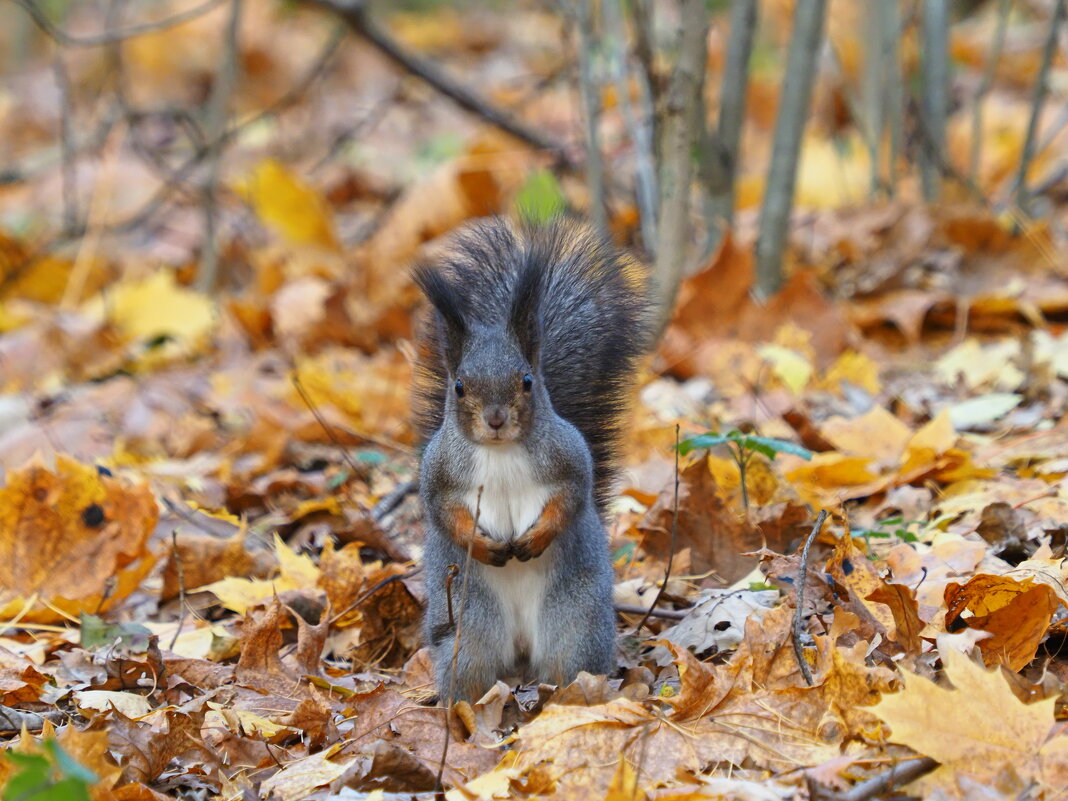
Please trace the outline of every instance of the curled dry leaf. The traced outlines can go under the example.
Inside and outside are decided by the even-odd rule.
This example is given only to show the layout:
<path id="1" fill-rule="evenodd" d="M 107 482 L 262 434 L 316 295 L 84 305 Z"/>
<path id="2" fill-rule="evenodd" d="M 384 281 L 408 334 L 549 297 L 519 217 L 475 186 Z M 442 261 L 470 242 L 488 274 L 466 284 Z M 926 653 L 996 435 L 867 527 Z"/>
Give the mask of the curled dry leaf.
<path id="1" fill-rule="evenodd" d="M 1047 633 L 1053 615 L 1060 603 L 1056 594 L 1050 586 L 1033 582 L 1030 578 L 1018 581 L 1010 577 L 978 574 L 964 584 L 950 583 L 945 590 L 945 603 L 947 607 L 945 622 L 947 630 L 954 631 L 964 627 L 989 632 L 992 636 L 978 642 L 987 664 L 1004 664 L 1014 671 L 1019 671 L 1033 659 L 1041 641 Z"/>
<path id="2" fill-rule="evenodd" d="M 117 479 L 101 475 L 92 467 L 60 455 L 54 472 L 37 464 L 8 474 L 7 486 L 0 490 L 0 618 L 20 617 L 27 622 L 56 622 L 68 615 L 106 610 L 127 597 L 152 567 L 156 558 L 148 549 L 148 540 L 158 518 L 157 504 L 146 485 L 129 487 Z"/>
<path id="3" fill-rule="evenodd" d="M 11 706 L 15 704 L 35 701 L 40 697 L 43 686 L 47 683 L 48 677 L 37 670 L 32 661 L 0 647 L 0 706 Z"/>

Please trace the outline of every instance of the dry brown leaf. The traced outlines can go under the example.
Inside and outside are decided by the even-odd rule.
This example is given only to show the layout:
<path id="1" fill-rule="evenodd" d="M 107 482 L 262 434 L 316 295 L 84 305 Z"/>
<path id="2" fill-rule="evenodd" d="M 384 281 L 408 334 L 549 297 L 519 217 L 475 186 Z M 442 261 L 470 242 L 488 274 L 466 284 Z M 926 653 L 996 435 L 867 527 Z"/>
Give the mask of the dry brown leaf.
<path id="1" fill-rule="evenodd" d="M 800 504 L 786 503 L 751 509 L 748 517 L 728 505 L 717 492 L 718 486 L 705 459 L 700 458 L 682 469 L 680 474 L 679 507 L 675 544 L 677 552 L 689 548 L 691 552 L 691 571 L 697 573 L 712 570 L 727 585 L 750 573 L 757 564 L 757 556 L 747 555 L 764 547 L 780 552 L 805 535 L 812 522 L 808 510 Z M 669 546 L 674 504 L 672 485 L 664 490 L 639 524 L 638 529 L 644 536 L 642 547 L 654 556 L 665 557 Z"/>
<path id="2" fill-rule="evenodd" d="M 95 468 L 62 456 L 57 458 L 55 473 L 37 464 L 8 474 L 6 487 L 0 490 L 0 618 L 18 617 L 29 622 L 54 622 L 83 611 L 95 613 L 111 608 L 128 596 L 152 567 L 156 558 L 148 549 L 148 541 L 158 518 L 157 504 L 147 486 L 128 487 L 120 480 L 99 474 Z"/>
<path id="3" fill-rule="evenodd" d="M 1011 670 L 1019 671 L 1033 659 L 1041 641 L 1047 633 L 1053 615 L 1060 603 L 1055 591 L 1047 584 L 1037 584 L 1029 579 L 1018 581 L 1010 577 L 978 574 L 964 584 L 950 583 L 945 590 L 945 623 L 947 631 L 955 631 L 963 627 L 989 632 L 992 636 L 978 642 L 987 664 L 1006 664 Z"/>

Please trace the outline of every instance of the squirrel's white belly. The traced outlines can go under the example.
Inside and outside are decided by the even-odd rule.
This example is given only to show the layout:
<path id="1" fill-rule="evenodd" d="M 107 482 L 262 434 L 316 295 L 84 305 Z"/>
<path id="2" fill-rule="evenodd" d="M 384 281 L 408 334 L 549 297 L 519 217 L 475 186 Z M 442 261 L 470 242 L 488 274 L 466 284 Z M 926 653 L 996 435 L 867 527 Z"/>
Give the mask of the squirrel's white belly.
<path id="1" fill-rule="evenodd" d="M 472 516 L 477 517 L 479 527 L 496 540 L 504 542 L 518 538 L 536 521 L 549 497 L 549 488 L 537 482 L 527 451 L 521 445 L 502 445 L 498 446 L 475 446 L 471 486 L 466 501 Z M 479 500 L 479 487 L 482 491 Z"/>
<path id="2" fill-rule="evenodd" d="M 472 516 L 478 516 L 478 526 L 497 541 L 509 541 L 522 535 L 538 518 L 550 494 L 549 488 L 538 483 L 526 449 L 519 445 L 475 446 L 472 487 L 467 496 L 467 503 Z M 498 599 L 504 613 L 504 624 L 510 628 L 508 639 L 515 650 L 514 657 L 523 652 L 533 661 L 540 660 L 542 645 L 538 633 L 548 577 L 551 549 L 541 557 L 522 562 L 513 559 L 501 567 L 479 565 L 487 586 Z M 479 501 L 479 487 L 483 492 Z"/>

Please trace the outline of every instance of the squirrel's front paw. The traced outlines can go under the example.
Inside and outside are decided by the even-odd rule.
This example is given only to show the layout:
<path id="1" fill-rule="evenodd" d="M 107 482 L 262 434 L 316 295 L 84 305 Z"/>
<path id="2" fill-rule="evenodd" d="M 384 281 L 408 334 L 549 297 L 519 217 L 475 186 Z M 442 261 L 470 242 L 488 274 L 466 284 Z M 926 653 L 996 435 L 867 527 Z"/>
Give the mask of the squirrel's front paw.
<path id="1" fill-rule="evenodd" d="M 511 555 L 523 562 L 539 556 L 543 553 L 548 543 L 542 544 L 528 533 L 511 542 Z"/>
<path id="2" fill-rule="evenodd" d="M 473 558 L 487 565 L 499 567 L 507 563 L 513 554 L 509 542 L 499 542 L 485 534 L 481 532 L 475 536 L 475 542 L 472 551 Z"/>

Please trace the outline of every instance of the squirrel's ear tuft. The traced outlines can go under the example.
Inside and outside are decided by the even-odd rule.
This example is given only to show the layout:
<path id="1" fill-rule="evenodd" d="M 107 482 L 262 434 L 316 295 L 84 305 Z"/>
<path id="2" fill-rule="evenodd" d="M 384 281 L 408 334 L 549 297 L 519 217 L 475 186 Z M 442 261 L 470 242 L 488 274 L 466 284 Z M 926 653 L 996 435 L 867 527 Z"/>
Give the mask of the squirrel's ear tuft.
<path id="1" fill-rule="evenodd" d="M 445 330 L 445 356 L 450 369 L 454 370 L 459 362 L 468 328 L 464 313 L 465 302 L 463 297 L 446 277 L 439 270 L 427 265 L 420 265 L 413 271 L 413 280 L 434 307 Z"/>
<path id="2" fill-rule="evenodd" d="M 513 294 L 509 317 L 509 324 L 512 332 L 518 342 L 523 355 L 532 366 L 536 364 L 538 358 L 541 330 L 542 267 L 536 259 L 530 259 L 519 272 Z"/>

